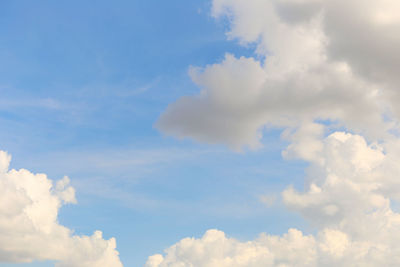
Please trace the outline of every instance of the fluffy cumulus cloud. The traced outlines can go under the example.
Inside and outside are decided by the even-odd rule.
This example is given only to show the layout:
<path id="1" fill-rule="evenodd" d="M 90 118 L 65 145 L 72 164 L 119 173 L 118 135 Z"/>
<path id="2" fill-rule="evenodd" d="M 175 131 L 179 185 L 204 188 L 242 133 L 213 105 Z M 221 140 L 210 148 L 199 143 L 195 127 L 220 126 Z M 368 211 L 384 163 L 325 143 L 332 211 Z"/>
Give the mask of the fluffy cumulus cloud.
<path id="1" fill-rule="evenodd" d="M 299 213 L 315 227 L 317 234 L 307 235 L 294 228 L 281 236 L 260 235 L 255 241 L 243 242 L 227 237 L 222 231 L 211 230 L 199 239 L 187 238 L 168 248 L 163 255 L 159 254 L 149 257 L 146 267 L 187 266 L 353 266 L 400 266 L 400 214 L 392 206 L 400 200 L 400 165 L 400 141 L 398 137 L 400 88 L 399 70 L 400 58 L 397 51 L 400 46 L 400 2 L 393 0 L 376 1 L 368 0 L 213 0 L 212 12 L 214 17 L 228 19 L 231 26 L 227 36 L 243 45 L 254 45 L 257 58 L 238 57 L 228 54 L 222 62 L 201 68 L 192 68 L 190 74 L 193 80 L 201 89 L 200 95 L 181 98 L 168 106 L 156 125 L 162 132 L 181 138 L 189 138 L 208 143 L 223 143 L 235 150 L 245 147 L 254 148 L 260 147 L 264 127 L 275 127 L 283 130 L 282 137 L 291 143 L 281 154 L 286 159 L 299 159 L 309 163 L 306 173 L 304 190 L 300 191 L 289 185 L 282 193 L 282 199 L 289 210 Z"/>
<path id="2" fill-rule="evenodd" d="M 6 152 L 0 150 L 0 262 L 20 263 L 36 261 L 54 260 L 57 267 L 122 267 L 116 248 L 116 242 L 114 238 L 107 240 L 103 239 L 102 232 L 97 231 L 91 236 L 82 236 L 74 235 L 73 231 L 59 224 L 57 220 L 59 208 L 63 205 L 69 203 L 76 203 L 74 188 L 69 185 L 69 178 L 65 177 L 54 184 L 45 174 L 34 174 L 25 169 L 17 170 L 9 170 L 9 165 L 11 158 Z"/>
<path id="3" fill-rule="evenodd" d="M 399 150 L 387 149 L 376 144 L 368 144 L 362 136 L 341 132 L 335 132 L 323 139 L 314 140 L 321 143 L 311 156 L 302 157 L 302 149 L 295 155 L 311 163 L 307 171 L 307 184 L 304 192 L 299 192 L 289 186 L 282 194 L 283 200 L 289 209 L 300 213 L 318 229 L 317 235 L 304 235 L 300 230 L 292 229 L 282 236 L 271 236 L 264 234 L 254 241 L 242 242 L 226 237 L 224 233 L 216 230 L 210 230 L 201 239 L 187 238 L 165 250 L 165 255 L 154 255 L 148 259 L 147 267 L 188 266 L 220 267 L 251 266 L 257 267 L 266 266 L 398 266 L 400 262 L 398 243 L 400 239 L 400 214 L 391 209 L 391 200 L 399 200 L 400 182 L 396 178 L 400 172 L 399 161 Z M 398 142 L 386 144 L 391 147 L 398 146 Z M 298 145 L 302 148 L 303 144 L 295 144 L 291 149 Z"/>
<path id="4" fill-rule="evenodd" d="M 270 0 L 214 0 L 212 11 L 215 17 L 227 17 L 232 25 L 227 37 L 238 40 L 243 45 L 256 44 L 256 52 L 261 59 L 238 57 L 228 54 L 222 62 L 202 68 L 192 68 L 190 72 L 193 80 L 202 89 L 198 96 L 184 97 L 171 104 L 162 115 L 156 125 L 159 129 L 168 134 L 182 138 L 187 137 L 210 143 L 224 143 L 237 150 L 244 146 L 255 148 L 259 146 L 264 127 L 298 127 L 303 121 L 324 120 L 338 122 L 349 129 L 366 135 L 370 138 L 382 138 L 388 129 L 396 128 L 396 120 L 400 115 L 397 104 L 400 97 L 398 86 L 400 82 L 397 73 L 400 63 L 397 49 L 400 45 L 400 26 L 399 5 L 396 0 L 370 1 Z"/>

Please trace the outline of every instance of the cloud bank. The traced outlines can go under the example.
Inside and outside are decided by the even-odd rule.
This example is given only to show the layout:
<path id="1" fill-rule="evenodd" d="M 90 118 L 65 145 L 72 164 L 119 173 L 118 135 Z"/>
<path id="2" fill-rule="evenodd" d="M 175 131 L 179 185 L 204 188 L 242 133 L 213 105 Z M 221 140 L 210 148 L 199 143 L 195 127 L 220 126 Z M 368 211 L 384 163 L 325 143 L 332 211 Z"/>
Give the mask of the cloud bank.
<path id="1" fill-rule="evenodd" d="M 289 186 L 281 195 L 287 208 L 302 215 L 318 232 L 314 235 L 306 235 L 296 229 L 290 229 L 282 236 L 261 235 L 258 239 L 247 242 L 238 241 L 217 230 L 209 230 L 201 239 L 187 238 L 165 250 L 165 255 L 159 254 L 149 257 L 146 267 L 189 266 L 211 267 L 238 266 L 397 266 L 400 262 L 398 243 L 400 239 L 400 214 L 393 209 L 393 203 L 399 201 L 400 184 L 399 180 L 400 140 L 398 136 L 400 112 L 398 105 L 400 99 L 399 86 L 400 57 L 397 50 L 400 45 L 400 2 L 393 0 L 376 1 L 364 0 L 213 0 L 212 12 L 214 17 L 228 19 L 230 26 L 227 36 L 245 46 L 254 45 L 257 58 L 236 57 L 228 53 L 222 62 L 200 68 L 192 68 L 190 74 L 193 80 L 201 89 L 200 95 L 183 97 L 168 106 L 155 126 L 165 133 L 180 138 L 188 138 L 207 143 L 222 143 L 237 151 L 245 147 L 253 149 L 260 148 L 263 131 L 267 126 L 283 129 L 282 137 L 291 143 L 282 154 L 285 159 L 300 159 L 309 163 L 306 173 L 304 190 L 300 192 Z"/>
<path id="2" fill-rule="evenodd" d="M 25 169 L 17 170 L 9 170 L 9 164 L 12 157 L 5 152 L 0 150 L 0 262 L 19 263 L 26 263 L 34 261 L 55 260 L 55 267 L 122 267 L 116 248 L 116 242 L 114 238 L 107 240 L 103 239 L 102 232 L 97 231 L 91 236 L 82 236 L 74 235 L 73 231 L 59 224 L 57 220 L 59 208 L 63 205 L 69 203 L 76 203 L 74 188 L 69 185 L 69 178 L 65 177 L 54 184 L 45 174 L 34 174 Z"/>

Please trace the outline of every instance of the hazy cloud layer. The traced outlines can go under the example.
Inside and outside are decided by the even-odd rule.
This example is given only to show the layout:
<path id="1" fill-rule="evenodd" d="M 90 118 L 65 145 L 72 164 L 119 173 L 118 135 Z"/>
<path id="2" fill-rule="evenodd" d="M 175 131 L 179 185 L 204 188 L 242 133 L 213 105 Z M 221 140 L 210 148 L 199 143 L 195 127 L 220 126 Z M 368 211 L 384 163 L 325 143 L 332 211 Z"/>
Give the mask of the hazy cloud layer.
<path id="1" fill-rule="evenodd" d="M 227 38 L 237 39 L 242 45 L 256 44 L 256 52 L 262 59 L 237 57 L 227 54 L 223 62 L 191 70 L 192 79 L 201 89 L 200 95 L 180 98 L 170 105 L 157 123 L 157 127 L 167 134 L 182 138 L 187 137 L 204 142 L 225 144 L 234 149 L 240 149 L 244 146 L 255 148 L 260 147 L 263 127 L 278 127 L 284 129 L 282 137 L 291 143 L 281 154 L 285 159 L 300 159 L 310 163 L 306 173 L 304 190 L 300 192 L 289 186 L 281 195 L 288 209 L 303 215 L 319 232 L 314 235 L 304 235 L 300 230 L 292 229 L 282 236 L 261 235 L 257 240 L 240 242 L 216 230 L 210 230 L 201 239 L 187 238 L 165 250 L 165 255 L 158 254 L 148 258 L 147 267 L 186 266 L 264 266 L 398 266 L 400 262 L 398 243 L 400 239 L 400 214 L 393 210 L 391 203 L 399 200 L 400 185 L 399 178 L 400 142 L 396 133 L 400 116 L 398 105 L 400 80 L 397 73 L 400 68 L 400 58 L 397 50 L 400 45 L 400 4 L 393 0 L 377 1 L 267 0 L 213 0 L 213 16 L 228 18 L 231 27 Z M 325 136 L 333 129 L 344 126 L 347 132 L 337 131 Z"/>
<path id="2" fill-rule="evenodd" d="M 6 262 L 17 263 L 48 260 L 56 260 L 56 267 L 118 267 L 122 266 L 116 248 L 116 242 L 114 238 L 107 240 L 103 239 L 101 231 L 97 231 L 91 236 L 74 236 L 73 231 L 59 224 L 57 219 L 59 210 L 62 205 L 69 203 L 76 203 L 75 190 L 69 184 L 69 178 L 65 177 L 54 184 L 45 174 L 34 174 L 25 169 L 17 170 L 9 170 L 9 165 L 11 158 L 6 152 L 0 150 L 0 262 Z"/>

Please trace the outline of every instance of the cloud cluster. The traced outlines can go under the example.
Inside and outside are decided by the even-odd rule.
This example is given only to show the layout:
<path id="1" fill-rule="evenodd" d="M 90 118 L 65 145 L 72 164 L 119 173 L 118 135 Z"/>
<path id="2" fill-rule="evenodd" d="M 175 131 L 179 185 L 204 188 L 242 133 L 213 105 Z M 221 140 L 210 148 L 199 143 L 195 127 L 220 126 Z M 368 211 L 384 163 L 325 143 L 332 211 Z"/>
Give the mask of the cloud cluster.
<path id="1" fill-rule="evenodd" d="M 290 186 L 282 193 L 283 202 L 291 210 L 299 213 L 317 229 L 316 235 L 304 235 L 300 230 L 292 229 L 282 236 L 261 235 L 257 240 L 240 242 L 216 230 L 210 230 L 201 239 L 187 238 L 165 250 L 165 255 L 158 254 L 148 258 L 147 267 L 186 266 L 258 266 L 399 266 L 400 214 L 393 209 L 392 203 L 400 200 L 400 165 L 400 140 L 397 133 L 400 116 L 400 79 L 397 73 L 400 68 L 400 57 L 397 51 L 400 46 L 400 2 L 393 0 L 376 1 L 365 0 L 213 0 L 212 16 L 228 18 L 231 27 L 227 37 L 238 40 L 242 45 L 255 45 L 259 59 L 239 57 L 228 54 L 222 62 L 201 68 L 192 68 L 190 73 L 194 82 L 202 89 L 198 96 L 183 97 L 170 105 L 157 122 L 157 127 L 165 133 L 182 138 L 189 137 L 206 143 L 223 143 L 236 150 L 246 147 L 255 148 L 261 145 L 262 132 L 265 127 L 277 127 L 283 129 L 282 137 L 291 143 L 281 154 L 287 159 L 300 159 L 309 163 L 306 173 L 304 191 L 300 192 Z"/>
<path id="2" fill-rule="evenodd" d="M 0 150 L 0 262 L 22 263 L 35 261 L 54 260 L 57 267 L 122 267 L 116 248 L 116 243 L 114 238 L 107 240 L 103 239 L 101 231 L 97 231 L 91 236 L 74 236 L 73 231 L 59 224 L 57 220 L 59 208 L 64 204 L 76 202 L 74 188 L 69 185 L 69 178 L 65 177 L 54 184 L 45 174 L 34 174 L 25 169 L 17 170 L 9 170 L 9 165 L 11 158 L 6 152 Z"/>
<path id="3" fill-rule="evenodd" d="M 282 127 L 297 127 L 305 121 L 324 120 L 337 123 L 359 133 L 363 133 L 370 138 L 383 138 L 389 129 L 396 127 L 396 120 L 400 115 L 397 104 L 400 97 L 398 91 L 399 79 L 397 73 L 400 63 L 397 49 L 400 45 L 400 32 L 399 5 L 395 0 L 377 1 L 354 1 L 284 0 L 249 0 L 214 0 L 212 12 L 215 17 L 229 17 L 231 28 L 227 37 L 239 40 L 243 45 L 256 44 L 256 51 L 263 60 L 242 57 L 237 58 L 227 53 L 223 62 L 201 68 L 192 68 L 190 72 L 193 80 L 202 90 L 198 96 L 183 97 L 176 102 L 171 104 L 161 116 L 156 126 L 165 133 L 182 138 L 187 137 L 210 143 L 223 143 L 235 149 L 239 149 L 244 146 L 255 148 L 259 146 L 263 128 L 267 126 Z"/>
<path id="4" fill-rule="evenodd" d="M 400 213 L 393 211 L 390 204 L 392 199 L 399 199 L 400 183 L 396 178 L 400 172 L 399 161 L 399 153 L 374 144 L 368 144 L 362 136 L 341 132 L 336 132 L 323 139 L 314 140 L 321 143 L 312 155 L 306 155 L 310 165 L 307 171 L 307 184 L 304 192 L 299 192 L 289 186 L 282 194 L 283 199 L 288 208 L 300 213 L 318 229 L 317 235 L 304 235 L 300 230 L 292 229 L 282 236 L 273 236 L 262 234 L 254 241 L 242 242 L 226 237 L 224 233 L 216 230 L 209 230 L 201 239 L 187 238 L 165 250 L 166 255 L 154 255 L 148 259 L 146 267 L 189 266 L 209 267 L 270 266 L 398 266 L 400 262 L 398 243 L 400 239 Z M 398 142 L 389 146 L 398 146 Z M 295 156 L 301 157 L 301 152 Z"/>
<path id="5" fill-rule="evenodd" d="M 319 233 L 316 237 L 309 235 L 305 235 L 298 230 L 291 229 L 281 237 L 262 234 L 256 240 L 247 242 L 240 242 L 231 238 L 227 238 L 223 232 L 216 230 L 209 230 L 201 239 L 186 238 L 166 250 L 167 256 L 157 255 L 151 256 L 147 262 L 146 267 L 157 267 L 178 266 L 187 267 L 191 266 L 206 267 L 262 267 L 277 266 L 281 267 L 292 266 L 308 267 L 317 266 L 397 266 L 388 262 L 384 257 L 386 254 L 382 253 L 383 248 L 372 247 L 368 244 L 360 242 L 353 241 L 344 233 L 337 230 L 327 229 Z"/>

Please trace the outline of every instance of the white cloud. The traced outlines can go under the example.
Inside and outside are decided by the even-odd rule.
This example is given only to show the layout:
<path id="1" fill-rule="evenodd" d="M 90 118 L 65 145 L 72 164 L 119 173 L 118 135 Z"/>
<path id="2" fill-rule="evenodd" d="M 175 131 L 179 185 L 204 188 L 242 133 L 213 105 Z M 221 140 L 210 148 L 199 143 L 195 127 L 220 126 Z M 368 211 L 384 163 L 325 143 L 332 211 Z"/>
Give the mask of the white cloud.
<path id="1" fill-rule="evenodd" d="M 145 267 L 187 267 L 191 266 L 202 267 L 260 267 L 277 266 L 281 267 L 292 266 L 306 267 L 319 266 L 393 266 L 391 259 L 383 259 L 387 254 L 381 250 L 385 247 L 376 247 L 371 244 L 353 241 L 344 233 L 338 230 L 328 229 L 320 232 L 318 236 L 304 235 L 300 230 L 291 229 L 282 236 L 273 236 L 262 234 L 255 240 L 247 242 L 241 242 L 231 238 L 227 238 L 223 232 L 216 230 L 209 230 L 201 239 L 186 238 L 166 250 L 166 256 L 158 255 L 150 256 Z"/>
<path id="2" fill-rule="evenodd" d="M 191 266 L 201 267 L 205 266 L 212 267 L 238 267 L 275 266 L 279 264 L 294 264 L 299 257 L 303 257 L 305 266 L 314 260 L 314 238 L 310 236 L 305 236 L 298 230 L 291 229 L 288 233 L 281 238 L 274 236 L 261 235 L 257 240 L 243 243 L 231 238 L 227 238 L 223 232 L 216 230 L 208 230 L 201 239 L 189 238 L 184 239 L 175 245 L 166 250 L 166 256 L 156 255 L 149 258 L 146 267 L 182 266 L 182 267 Z M 292 255 L 289 258 L 285 255 Z"/>
<path id="3" fill-rule="evenodd" d="M 261 62 L 253 58 L 236 58 L 228 53 L 223 62 L 207 66 L 203 69 L 195 68 L 191 71 L 192 80 L 202 89 L 200 95 L 183 97 L 170 105 L 160 118 L 155 126 L 165 133 L 182 138 L 187 137 L 210 143 L 223 143 L 237 150 L 244 146 L 259 148 L 263 127 L 297 127 L 304 122 L 322 119 L 331 121 L 372 138 L 381 138 L 387 135 L 387 130 L 394 127 L 392 113 L 397 114 L 398 90 L 397 64 L 400 64 L 396 49 L 400 46 L 397 30 L 397 20 L 390 18 L 393 22 L 380 25 L 377 35 L 381 39 L 371 38 L 371 30 L 375 33 L 373 18 L 379 7 L 383 10 L 397 8 L 394 1 L 385 1 L 379 4 L 374 3 L 365 15 L 365 1 L 351 1 L 354 12 L 338 14 L 349 1 L 324 1 L 310 0 L 298 1 L 290 0 L 270 1 L 260 0 L 242 1 L 214 0 L 213 5 L 213 16 L 218 17 L 228 16 L 232 25 L 228 36 L 245 44 L 253 43 L 257 45 L 256 52 L 264 58 Z M 358 28 L 354 29 L 358 16 L 361 21 Z M 357 66 L 370 66 L 368 71 Z M 296 18 L 287 18 L 294 15 L 301 16 Z M 392 17 L 399 13 L 391 12 Z M 394 49 L 388 50 L 387 44 Z"/>
<path id="4" fill-rule="evenodd" d="M 400 45 L 400 4 L 394 0 L 374 1 L 312 0 L 213 0 L 212 16 L 228 18 L 230 25 L 229 38 L 238 40 L 242 45 L 255 44 L 260 60 L 252 58 L 237 58 L 228 54 L 222 62 L 191 71 L 192 79 L 202 89 L 198 96 L 184 97 L 169 105 L 158 121 L 157 127 L 165 133 L 182 138 L 191 138 L 204 142 L 225 144 L 237 150 L 245 146 L 255 148 L 260 147 L 263 127 L 276 127 L 284 129 L 282 137 L 292 143 L 281 154 L 287 159 L 300 159 L 309 163 L 306 173 L 304 193 L 289 186 L 282 194 L 282 199 L 288 208 L 303 215 L 318 231 L 316 235 L 305 235 L 298 230 L 292 229 L 284 236 L 271 236 L 263 234 L 256 240 L 245 242 L 226 237 L 222 231 L 210 230 L 200 239 L 186 238 L 166 250 L 164 255 L 156 255 L 148 259 L 147 267 L 184 266 L 399 266 L 400 214 L 392 209 L 391 203 L 400 199 L 399 165 L 400 155 L 400 140 L 392 130 L 398 130 L 400 114 L 399 74 L 400 60 L 398 49 Z M 343 125 L 347 132 L 335 132 L 326 137 L 328 132 Z"/>
<path id="5" fill-rule="evenodd" d="M 304 192 L 298 192 L 289 186 L 282 194 L 283 200 L 288 208 L 301 214 L 319 230 L 317 235 L 304 235 L 300 230 L 292 229 L 284 236 L 270 236 L 262 233 L 257 240 L 245 242 L 226 237 L 222 231 L 210 230 L 201 239 L 187 238 L 165 250 L 165 256 L 156 255 L 149 258 L 147 267 L 188 266 L 210 267 L 266 266 L 396 266 L 400 265 L 399 250 L 397 244 L 400 239 L 400 214 L 391 209 L 390 200 L 398 197 L 394 192 L 400 192 L 400 184 L 395 178 L 400 172 L 400 168 L 393 159 L 398 156 L 374 144 L 368 145 L 362 136 L 336 132 L 321 140 L 321 147 L 315 156 L 303 158 L 311 163 L 307 171 L 307 184 Z"/>
<path id="6" fill-rule="evenodd" d="M 106 266 L 115 267 L 122 266 L 116 250 L 116 243 L 114 238 L 107 240 L 103 239 L 101 231 L 97 231 L 91 236 L 74 236 L 73 231 L 59 224 L 57 219 L 59 209 L 63 204 L 76 202 L 74 189 L 69 184 L 69 178 L 65 177 L 54 185 L 45 174 L 34 174 L 24 169 L 18 170 L 8 169 L 11 158 L 6 152 L 0 151 L 0 262 L 27 262 L 49 260 L 56 260 L 56 266 L 63 267 L 102 267 Z"/>

